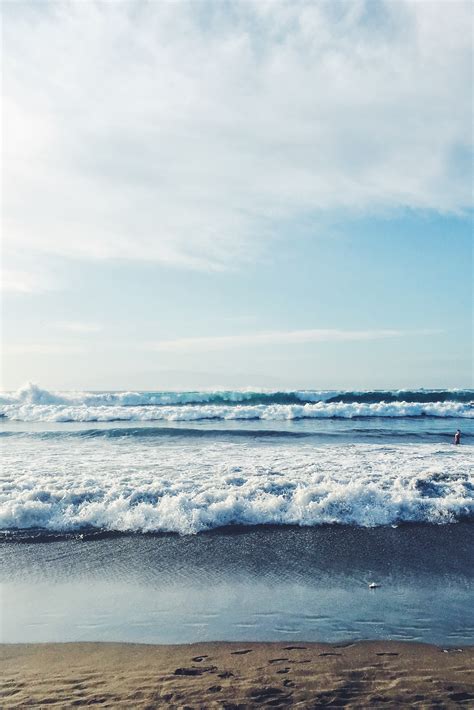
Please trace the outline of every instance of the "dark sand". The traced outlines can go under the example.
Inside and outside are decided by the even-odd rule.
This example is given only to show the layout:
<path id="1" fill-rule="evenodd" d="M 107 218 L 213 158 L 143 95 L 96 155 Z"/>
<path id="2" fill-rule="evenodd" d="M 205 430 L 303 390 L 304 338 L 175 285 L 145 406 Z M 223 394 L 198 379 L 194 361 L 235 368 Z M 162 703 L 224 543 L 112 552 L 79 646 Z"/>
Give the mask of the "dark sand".
<path id="1" fill-rule="evenodd" d="M 118 708 L 213 708 L 296 707 L 300 708 L 337 707 L 366 708 L 439 708 L 474 707 L 474 647 L 449 649 L 423 644 L 379 641 L 334 645 L 295 643 L 206 643 L 166 646 L 106 643 L 25 644 L 1 646 L 1 708 L 92 706 Z"/>

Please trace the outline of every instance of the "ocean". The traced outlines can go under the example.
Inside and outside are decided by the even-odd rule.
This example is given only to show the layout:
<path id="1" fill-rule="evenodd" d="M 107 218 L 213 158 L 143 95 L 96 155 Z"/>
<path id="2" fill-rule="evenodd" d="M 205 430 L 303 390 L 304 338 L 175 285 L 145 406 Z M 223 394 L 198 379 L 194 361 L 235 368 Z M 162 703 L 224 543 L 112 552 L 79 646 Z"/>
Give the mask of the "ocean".
<path id="1" fill-rule="evenodd" d="M 0 529 L 5 537 L 92 532 L 96 531 L 145 533 L 174 532 L 186 535 L 227 526 L 270 524 L 308 526 L 343 524 L 368 527 L 404 523 L 450 523 L 473 518 L 474 390 L 426 390 L 381 392 L 315 391 L 269 392 L 240 391 L 198 392 L 108 392 L 81 393 L 49 392 L 30 385 L 17 392 L 3 394 L 0 399 L 0 436 L 2 440 L 3 472 L 0 487 Z M 462 446 L 452 446 L 455 429 L 462 430 Z"/>
<path id="2" fill-rule="evenodd" d="M 275 640 L 338 641 L 391 638 L 453 645 L 474 643 L 473 587 L 474 441 L 474 390 L 332 391 L 52 392 L 31 385 L 0 395 L 2 463 L 0 482 L 0 575 L 2 599 L 1 639 L 5 642 L 66 641 L 128 641 L 154 643 L 183 643 L 207 640 Z M 455 429 L 462 430 L 461 446 L 452 445 Z"/>

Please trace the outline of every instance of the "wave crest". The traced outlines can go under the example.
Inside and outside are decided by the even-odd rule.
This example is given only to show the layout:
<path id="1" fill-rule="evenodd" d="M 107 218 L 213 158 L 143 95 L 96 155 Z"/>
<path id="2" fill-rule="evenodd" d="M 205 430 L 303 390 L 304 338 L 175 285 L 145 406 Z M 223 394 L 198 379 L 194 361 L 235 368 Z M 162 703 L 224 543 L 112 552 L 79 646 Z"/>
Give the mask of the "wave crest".
<path id="1" fill-rule="evenodd" d="M 29 405 L 89 407 L 129 407 L 188 406 L 205 404 L 234 406 L 243 404 L 252 405 L 297 405 L 322 403 L 339 404 L 440 403 L 447 402 L 472 404 L 474 400 L 474 390 L 466 389 L 438 390 L 431 389 L 405 390 L 370 390 L 366 391 L 334 390 L 288 390 L 284 391 L 254 390 L 177 391 L 124 392 L 54 392 L 43 389 L 32 383 L 28 383 L 15 392 L 5 392 L 0 395 L 0 407 Z"/>
<path id="2" fill-rule="evenodd" d="M 391 418 L 418 417 L 459 418 L 474 419 L 474 407 L 468 404 L 453 402 L 425 403 L 395 402 L 389 403 L 383 402 L 370 404 L 360 403 L 342 403 L 319 402 L 314 404 L 284 405 L 279 404 L 261 405 L 227 405 L 205 404 L 170 406 L 147 406 L 95 405 L 35 404 L 25 403 L 0 405 L 0 413 L 8 419 L 29 422 L 106 422 L 123 421 L 138 422 L 167 421 L 174 422 L 208 420 L 252 420 L 277 421 L 307 419 L 348 419 L 374 417 Z"/>

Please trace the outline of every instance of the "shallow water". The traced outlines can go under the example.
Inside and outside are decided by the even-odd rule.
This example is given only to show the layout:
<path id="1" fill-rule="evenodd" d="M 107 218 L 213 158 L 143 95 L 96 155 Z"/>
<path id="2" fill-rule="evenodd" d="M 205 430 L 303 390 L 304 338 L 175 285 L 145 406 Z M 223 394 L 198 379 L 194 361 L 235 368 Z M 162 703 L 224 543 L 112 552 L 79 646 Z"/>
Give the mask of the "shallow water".
<path id="1" fill-rule="evenodd" d="M 86 640 L 179 643 L 207 640 L 270 640 L 343 641 L 358 639 L 390 639 L 423 641 L 449 645 L 474 643 L 473 566 L 473 525 L 460 523 L 442 526 L 422 525 L 365 529 L 343 526 L 223 529 L 195 536 L 155 535 L 126 536 L 93 540 L 71 539 L 39 544 L 3 542 L 0 546 L 0 566 L 2 577 L 2 641 L 7 642 L 73 641 Z M 373 580 L 382 586 L 372 591 L 367 585 Z"/>

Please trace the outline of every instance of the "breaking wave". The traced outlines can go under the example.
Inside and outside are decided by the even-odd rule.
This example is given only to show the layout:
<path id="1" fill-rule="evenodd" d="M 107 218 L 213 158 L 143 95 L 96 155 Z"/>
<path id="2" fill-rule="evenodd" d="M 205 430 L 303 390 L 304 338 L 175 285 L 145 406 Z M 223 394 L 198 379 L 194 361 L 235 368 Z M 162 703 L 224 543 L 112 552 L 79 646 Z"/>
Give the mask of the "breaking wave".
<path id="1" fill-rule="evenodd" d="M 371 417 L 397 418 L 406 417 L 474 418 L 474 409 L 471 405 L 453 402 L 434 403 L 382 402 L 374 404 L 354 403 L 337 403 L 319 402 L 314 404 L 286 405 L 275 404 L 267 405 L 210 405 L 152 406 L 112 406 L 24 404 L 18 405 L 13 404 L 0 406 L 0 413 L 8 419 L 29 422 L 107 422 L 130 421 L 140 422 L 155 421 L 168 421 L 172 422 L 208 420 L 256 420 L 277 421 L 307 419 L 347 419 Z"/>
<path id="2" fill-rule="evenodd" d="M 310 526 L 334 523 L 369 527 L 407 522 L 447 523 L 474 518 L 471 446 L 463 448 L 430 444 L 395 446 L 353 444 L 341 446 L 287 445 L 276 448 L 270 443 L 257 446 L 231 442 L 218 442 L 204 449 L 198 442 L 184 447 L 170 444 L 162 448 L 114 443 L 113 456 L 108 445 L 101 451 L 92 440 L 76 439 L 65 449 L 61 443 L 18 440 L 10 453 L 13 465 L 21 455 L 22 467 L 12 466 L 12 474 L 3 476 L 0 482 L 0 528 L 7 531 L 40 529 L 62 533 L 95 529 L 112 532 L 170 532 L 188 534 L 230 525 L 272 524 Z M 4 460 L 4 470 L 8 471 L 9 455 Z"/>
<path id="3" fill-rule="evenodd" d="M 13 393 L 4 393 L 0 397 L 0 415 L 12 420 L 54 422 L 171 421 L 222 420 L 276 420 L 375 417 L 441 417 L 474 418 L 474 390 L 411 390 L 358 392 L 312 391 L 267 392 L 245 391 L 181 392 L 50 392 L 30 384 Z"/>
<path id="4" fill-rule="evenodd" d="M 346 391 L 342 390 L 290 390 L 286 391 L 254 390 L 183 391 L 115 392 L 78 392 L 50 391 L 43 389 L 32 383 L 28 383 L 17 391 L 0 393 L 0 405 L 17 404 L 48 405 L 119 406 L 154 406 L 204 404 L 237 404 L 241 403 L 256 404 L 295 404 L 325 402 L 333 403 L 342 402 L 347 403 L 414 402 L 418 403 L 431 402 L 474 402 L 474 389 L 456 389 L 446 390 L 438 389 Z"/>

